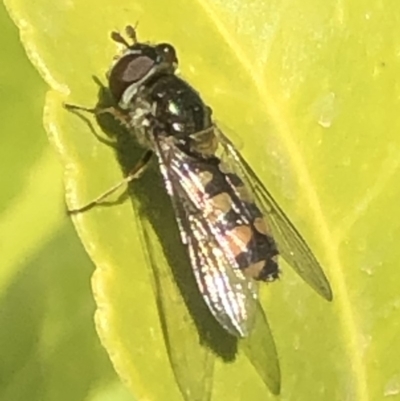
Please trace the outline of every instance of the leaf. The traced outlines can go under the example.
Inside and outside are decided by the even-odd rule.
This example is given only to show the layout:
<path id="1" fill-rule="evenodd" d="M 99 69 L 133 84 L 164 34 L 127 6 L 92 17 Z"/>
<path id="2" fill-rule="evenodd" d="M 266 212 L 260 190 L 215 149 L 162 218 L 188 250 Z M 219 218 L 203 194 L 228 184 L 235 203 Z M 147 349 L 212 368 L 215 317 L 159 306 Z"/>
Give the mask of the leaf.
<path id="1" fill-rule="evenodd" d="M 373 401 L 400 394 L 397 355 L 400 345 L 396 338 L 399 328 L 398 262 L 400 254 L 396 245 L 399 232 L 397 173 L 399 169 L 399 86 L 398 82 L 400 45 L 399 5 L 393 2 L 359 1 L 333 2 L 302 1 L 204 2 L 173 1 L 164 2 L 61 2 L 8 0 L 7 4 L 21 30 L 28 53 L 53 90 L 47 97 L 47 127 L 66 167 L 68 199 L 71 205 L 82 205 L 121 179 L 121 171 L 113 152 L 97 141 L 85 123 L 61 109 L 62 101 L 90 106 L 97 102 L 97 89 L 90 76 L 95 75 L 102 79 L 116 51 L 108 37 L 110 31 L 140 20 L 139 33 L 143 40 L 169 41 L 177 47 L 183 75 L 200 91 L 218 119 L 235 129 L 244 142 L 243 155 L 294 222 L 324 266 L 333 288 L 334 300 L 332 304 L 325 303 L 282 263 L 283 276 L 281 282 L 265 287 L 261 297 L 277 342 L 282 372 L 282 399 L 306 399 L 317 396 L 319 400 L 353 399 Z M 139 398 L 181 399 L 169 364 L 153 292 L 151 274 L 146 262 L 131 201 L 111 208 L 98 208 L 76 218 L 75 224 L 86 247 L 97 266 L 94 282 L 98 311 L 98 330 L 117 370 Z M 217 360 L 212 399 L 272 399 L 248 361 L 240 353 L 233 364 Z"/>
<path id="2" fill-rule="evenodd" d="M 0 200 L 0 246 L 1 254 L 0 289 L 0 399 L 17 401 L 82 400 L 88 401 L 105 399 L 106 393 L 113 394 L 113 401 L 127 401 L 132 399 L 117 377 L 104 350 L 101 346 L 94 328 L 93 315 L 95 307 L 90 290 L 91 263 L 78 240 L 71 224 L 66 218 L 61 175 L 62 170 L 55 153 L 48 144 L 42 122 L 45 85 L 27 59 L 18 37 L 17 31 L 2 4 L 0 10 L 0 22 L 2 29 L 0 42 L 7 51 L 2 63 L 0 78 L 2 117 L 0 121 L 0 129 L 2 136 L 0 151 L 0 169 L 2 173 Z"/>
<path id="3" fill-rule="evenodd" d="M 2 399 L 43 401 L 57 399 L 62 401 L 73 399 L 83 400 L 92 392 L 99 391 L 99 387 L 116 383 L 116 377 L 110 365 L 106 354 L 100 345 L 93 324 L 94 303 L 89 291 L 90 264 L 81 262 L 84 256 L 79 242 L 74 238 L 71 225 L 66 225 L 22 267 L 21 272 L 9 287 L 1 300 L 0 322 L 3 328 L 0 336 L 1 374 L 0 394 Z"/>
<path id="4" fill-rule="evenodd" d="M 27 258 L 51 236 L 51 232 L 58 226 L 60 218 L 60 206 L 55 204 L 41 205 L 43 195 L 46 191 L 49 198 L 62 196 L 61 169 L 57 169 L 57 162 L 54 152 L 49 151 L 44 130 L 41 123 L 44 93 L 44 84 L 29 64 L 17 38 L 17 32 L 3 7 L 0 11 L 0 20 L 3 31 L 0 42 L 8 50 L 6 59 L 3 61 L 0 76 L 2 100 L 2 117 L 0 121 L 0 130 L 2 134 L 2 144 L 0 148 L 0 159 L 2 175 L 2 188 L 0 192 L 0 243 L 1 251 L 0 296 L 19 271 L 21 254 Z M 48 183 L 42 185 L 42 176 L 55 184 L 49 188 Z M 36 212 L 32 213 L 33 205 L 38 201 Z M 25 85 L 21 85 L 23 76 Z"/>

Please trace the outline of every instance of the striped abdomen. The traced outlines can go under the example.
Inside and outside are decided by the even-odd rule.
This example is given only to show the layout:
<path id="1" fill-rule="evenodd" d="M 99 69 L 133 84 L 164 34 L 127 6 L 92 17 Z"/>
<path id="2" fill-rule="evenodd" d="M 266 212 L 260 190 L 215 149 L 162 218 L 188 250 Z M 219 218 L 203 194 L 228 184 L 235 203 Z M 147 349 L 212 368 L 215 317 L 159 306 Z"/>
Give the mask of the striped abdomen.
<path id="1" fill-rule="evenodd" d="M 196 193 L 197 203 L 205 218 L 209 221 L 217 241 L 232 265 L 242 270 L 245 276 L 264 281 L 272 281 L 278 277 L 278 267 L 277 260 L 278 251 L 274 240 L 270 233 L 267 225 L 260 210 L 254 202 L 249 190 L 244 184 L 241 178 L 234 173 L 225 171 L 224 166 L 218 158 L 213 158 L 206 161 L 192 161 L 190 169 L 197 177 Z"/>

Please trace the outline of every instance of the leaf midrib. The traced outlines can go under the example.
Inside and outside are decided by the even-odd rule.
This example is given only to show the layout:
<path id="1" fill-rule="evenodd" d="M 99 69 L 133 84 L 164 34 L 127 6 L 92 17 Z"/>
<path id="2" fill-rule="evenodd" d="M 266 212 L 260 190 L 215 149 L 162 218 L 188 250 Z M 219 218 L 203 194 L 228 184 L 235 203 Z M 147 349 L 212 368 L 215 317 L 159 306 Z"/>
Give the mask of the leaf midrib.
<path id="1" fill-rule="evenodd" d="M 283 106 L 278 100 L 271 95 L 271 87 L 266 85 L 264 77 L 259 72 L 252 70 L 250 63 L 244 63 L 248 58 L 240 46 L 234 41 L 234 37 L 219 19 L 212 5 L 206 0 L 199 2 L 234 56 L 250 77 L 258 91 L 261 102 L 265 105 L 265 109 L 270 119 L 287 151 L 292 167 L 293 175 L 298 177 L 298 182 L 311 211 L 310 215 L 314 217 L 314 224 L 319 230 L 322 247 L 325 251 L 327 261 L 330 268 L 330 277 L 334 291 L 334 304 L 338 311 L 338 320 L 345 340 L 344 344 L 350 363 L 350 374 L 354 377 L 351 381 L 355 386 L 354 399 L 361 401 L 369 401 L 367 386 L 366 373 L 360 348 L 358 347 L 359 337 L 355 315 L 343 273 L 344 269 L 340 260 L 338 252 L 338 245 L 327 226 L 317 193 L 303 158 L 291 133 L 293 132 L 288 123 L 288 119 L 284 117 Z"/>

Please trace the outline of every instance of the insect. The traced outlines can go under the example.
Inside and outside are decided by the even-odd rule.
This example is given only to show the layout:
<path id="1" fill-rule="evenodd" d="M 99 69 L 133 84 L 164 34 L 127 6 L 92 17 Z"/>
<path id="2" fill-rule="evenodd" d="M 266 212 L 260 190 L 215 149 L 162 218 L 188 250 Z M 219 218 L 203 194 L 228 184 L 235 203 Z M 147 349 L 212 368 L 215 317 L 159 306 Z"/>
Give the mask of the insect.
<path id="1" fill-rule="evenodd" d="M 151 44 L 138 42 L 134 28 L 128 26 L 126 30 L 129 41 L 118 33 L 112 33 L 112 39 L 126 47 L 121 55 L 115 59 L 108 75 L 109 89 L 118 106 L 93 111 L 97 113 L 111 113 L 146 150 L 134 169 L 128 174 L 124 180 L 83 207 L 71 212 L 79 212 L 96 205 L 122 185 L 139 178 L 153 159 L 161 171 L 165 188 L 171 200 L 182 242 L 187 249 L 195 279 L 206 304 L 214 317 L 227 332 L 239 338 L 249 337 L 253 329 L 255 317 L 259 310 L 258 287 L 259 282 L 272 282 L 279 277 L 279 254 L 283 257 L 306 282 L 325 299 L 332 300 L 332 293 L 328 280 L 312 252 L 302 237 L 235 147 L 213 121 L 211 108 L 205 104 L 198 92 L 184 80 L 176 75 L 178 61 L 175 49 L 169 43 Z"/>
<path id="2" fill-rule="evenodd" d="M 225 331 L 241 341 L 243 351 L 274 395 L 280 392 L 280 368 L 274 341 L 258 297 L 259 282 L 272 282 L 279 278 L 279 256 L 281 255 L 314 290 L 328 301 L 332 301 L 332 290 L 321 267 L 303 238 L 247 163 L 214 121 L 211 108 L 206 105 L 197 91 L 176 74 L 178 59 L 174 47 L 167 43 L 154 44 L 138 42 L 134 27 L 127 26 L 126 31 L 127 39 L 115 31 L 111 38 L 125 49 L 114 61 L 108 73 L 108 89 L 115 102 L 115 106 L 90 109 L 68 105 L 69 109 L 87 111 L 97 115 L 109 113 L 124 127 L 127 135 L 134 138 L 143 150 L 143 155 L 124 179 L 86 205 L 69 211 L 78 214 L 97 205 L 119 188 L 141 177 L 151 162 L 155 162 L 160 171 L 165 189 L 171 202 L 182 243 L 186 248 L 189 259 L 187 269 L 191 268 L 201 295 L 213 317 Z M 163 292 L 163 284 L 170 288 L 170 281 L 159 282 L 158 293 L 160 316 L 164 316 L 163 330 L 170 360 L 178 384 L 186 400 L 209 400 L 211 396 L 211 380 L 213 376 L 214 352 L 202 346 L 194 352 L 198 361 L 194 365 L 186 356 L 198 338 L 189 330 L 182 335 L 194 336 L 182 342 L 181 332 L 175 327 L 175 315 L 181 316 L 171 305 L 169 289 Z M 186 320 L 186 310 L 182 314 L 182 320 Z"/>

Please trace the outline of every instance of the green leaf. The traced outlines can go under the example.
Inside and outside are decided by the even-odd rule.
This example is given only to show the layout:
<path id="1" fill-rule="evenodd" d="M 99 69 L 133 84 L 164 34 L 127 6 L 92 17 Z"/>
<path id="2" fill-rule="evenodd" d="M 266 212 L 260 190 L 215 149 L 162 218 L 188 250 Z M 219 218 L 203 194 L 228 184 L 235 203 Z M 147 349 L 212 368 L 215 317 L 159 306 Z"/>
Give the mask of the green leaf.
<path id="1" fill-rule="evenodd" d="M 7 4 L 20 28 L 28 54 L 53 90 L 48 96 L 46 122 L 50 137 L 60 154 L 66 169 L 68 202 L 75 206 L 84 204 L 120 180 L 123 175 L 113 152 L 98 141 L 84 122 L 62 109 L 62 102 L 94 106 L 98 90 L 91 77 L 103 78 L 116 52 L 115 45 L 108 39 L 110 31 L 138 21 L 141 40 L 170 41 L 178 50 L 182 73 L 200 92 L 213 109 L 216 119 L 233 128 L 244 143 L 243 154 L 292 219 L 324 266 L 333 288 L 334 300 L 330 305 L 323 301 L 282 263 L 282 281 L 264 288 L 262 298 L 277 344 L 282 373 L 282 399 L 306 399 L 333 400 L 349 398 L 363 401 L 376 400 L 400 393 L 398 354 L 400 343 L 395 341 L 399 328 L 398 309 L 399 249 L 396 245 L 399 232 L 397 173 L 399 169 L 400 45 L 399 4 L 393 1 L 374 1 L 318 2 L 314 0 L 233 2 L 203 1 L 68 2 L 7 0 Z M 130 201 L 111 208 L 98 208 L 76 217 L 75 225 L 97 268 L 93 282 L 98 310 L 97 321 L 98 331 L 118 372 L 138 397 L 156 399 L 181 399 L 169 362 L 152 285 L 152 273 L 148 266 L 139 231 L 140 224 Z M 217 361 L 212 399 L 267 399 L 272 398 L 246 358 L 240 353 L 234 363 Z M 140 188 L 152 187 L 153 182 L 142 182 Z M 160 249 L 154 257 L 164 260 Z"/>
<path id="2" fill-rule="evenodd" d="M 48 143 L 42 123 L 43 105 L 46 86 L 28 60 L 19 40 L 18 32 L 1 3 L 0 8 L 0 22 L 2 29 L 0 42 L 6 51 L 1 63 L 0 78 L 2 117 L 0 121 L 0 130 L 2 134 L 0 153 L 0 169 L 2 173 L 0 197 L 0 245 L 1 253 L 0 288 L 0 399 L 17 401 L 84 400 L 106 400 L 112 393 L 113 401 L 127 401 L 132 399 L 117 377 L 104 350 L 101 346 L 94 327 L 93 317 L 95 306 L 90 289 L 90 278 L 93 268 L 79 241 L 65 212 L 62 179 L 62 168 L 54 151 Z"/>
<path id="3" fill-rule="evenodd" d="M 4 328 L 0 334 L 1 377 L 0 394 L 2 399 L 44 401 L 57 399 L 61 401 L 73 399 L 80 400 L 90 400 L 92 393 L 102 393 L 101 389 L 112 384 L 120 387 L 106 355 L 99 342 L 93 325 L 94 303 L 89 290 L 89 280 L 92 270 L 89 262 L 81 263 L 86 258 L 79 243 L 75 238 L 71 225 L 64 225 L 57 233 L 20 267 L 21 272 L 8 288 L 1 300 L 0 325 Z"/>

